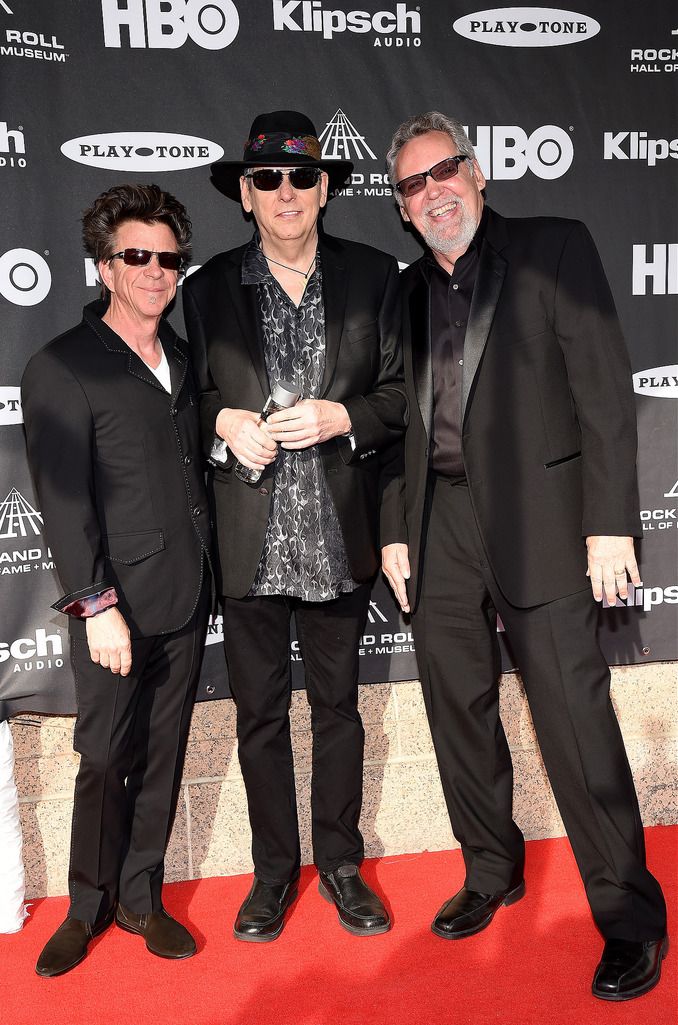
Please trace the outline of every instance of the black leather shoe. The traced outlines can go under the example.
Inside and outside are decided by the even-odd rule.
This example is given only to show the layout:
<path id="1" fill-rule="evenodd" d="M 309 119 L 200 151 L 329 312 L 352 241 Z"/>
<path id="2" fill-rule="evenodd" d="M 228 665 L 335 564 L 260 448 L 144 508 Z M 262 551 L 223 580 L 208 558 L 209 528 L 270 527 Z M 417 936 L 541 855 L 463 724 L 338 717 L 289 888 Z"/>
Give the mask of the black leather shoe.
<path id="1" fill-rule="evenodd" d="M 592 990 L 593 995 L 601 999 L 611 1001 L 625 1001 L 642 995 L 650 991 L 660 980 L 662 960 L 668 952 L 669 945 L 668 936 L 656 941 L 633 942 L 620 939 L 610 939 L 606 941 L 602 957 L 594 975 Z"/>
<path id="2" fill-rule="evenodd" d="M 432 931 L 437 935 L 447 939 L 456 939 L 468 937 L 482 930 L 488 926 L 499 907 L 511 905 L 521 899 L 525 893 L 525 884 L 522 880 L 517 886 L 493 895 L 470 890 L 464 887 L 454 896 L 444 904 L 436 916 L 431 926 Z"/>
<path id="3" fill-rule="evenodd" d="M 366 936 L 384 933 L 390 929 L 390 918 L 381 900 L 367 885 L 362 878 L 358 867 L 354 864 L 346 864 L 329 873 L 320 872 L 319 892 L 327 900 L 335 904 L 341 925 L 354 935 Z"/>
<path id="4" fill-rule="evenodd" d="M 127 910 L 122 905 L 118 905 L 115 918 L 117 925 L 125 931 L 142 936 L 149 951 L 157 956 L 169 959 L 183 959 L 194 955 L 197 949 L 195 941 L 187 929 L 167 913 L 164 908 L 149 913 L 139 914 Z"/>
<path id="5" fill-rule="evenodd" d="M 275 940 L 281 933 L 285 923 L 285 913 L 297 896 L 298 888 L 298 878 L 284 884 L 267 884 L 255 877 L 251 890 L 240 908 L 234 926 L 233 933 L 237 939 L 250 942 L 269 942 Z"/>
<path id="6" fill-rule="evenodd" d="M 36 973 L 42 977 L 54 977 L 68 972 L 82 961 L 87 955 L 89 942 L 108 928 L 113 921 L 114 911 L 113 907 L 100 922 L 92 924 L 73 918 L 67 918 L 56 931 L 44 947 L 36 964 Z"/>

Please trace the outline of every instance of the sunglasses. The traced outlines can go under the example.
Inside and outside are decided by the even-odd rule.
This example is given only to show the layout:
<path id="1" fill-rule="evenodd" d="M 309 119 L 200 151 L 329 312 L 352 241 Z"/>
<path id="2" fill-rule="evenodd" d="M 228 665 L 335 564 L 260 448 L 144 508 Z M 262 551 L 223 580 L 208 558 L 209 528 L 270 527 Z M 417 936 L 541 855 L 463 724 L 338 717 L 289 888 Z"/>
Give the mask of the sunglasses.
<path id="1" fill-rule="evenodd" d="M 127 266 L 139 267 L 148 265 L 154 255 L 157 256 L 159 266 L 166 270 L 181 271 L 183 262 L 181 256 L 178 252 L 173 252 L 169 251 L 163 252 L 151 251 L 144 249 L 128 248 L 111 256 L 109 260 L 122 259 Z"/>
<path id="2" fill-rule="evenodd" d="M 259 168 L 243 176 L 250 179 L 257 190 L 269 192 L 277 190 L 282 183 L 284 175 L 288 177 L 290 185 L 296 189 L 307 190 L 314 187 L 320 179 L 321 169 L 314 167 L 305 167 L 301 166 L 286 171 L 268 168 Z"/>
<path id="3" fill-rule="evenodd" d="M 426 179 L 429 175 L 435 182 L 443 182 L 457 175 L 461 162 L 471 159 L 465 155 L 458 155 L 442 160 L 426 171 L 409 176 L 396 183 L 394 188 L 405 198 L 410 198 L 419 193 L 426 187 Z"/>

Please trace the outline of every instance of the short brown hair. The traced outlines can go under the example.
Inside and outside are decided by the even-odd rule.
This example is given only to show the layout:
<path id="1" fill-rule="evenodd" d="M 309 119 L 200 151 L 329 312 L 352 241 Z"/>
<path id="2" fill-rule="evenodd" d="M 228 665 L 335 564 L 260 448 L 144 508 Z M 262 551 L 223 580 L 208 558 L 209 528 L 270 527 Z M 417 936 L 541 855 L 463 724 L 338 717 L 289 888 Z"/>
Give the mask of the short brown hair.
<path id="1" fill-rule="evenodd" d="M 83 245 L 96 264 L 110 259 L 114 252 L 116 231 L 124 222 L 136 220 L 146 223 L 164 223 L 171 229 L 176 239 L 179 253 L 183 262 L 189 262 L 191 255 L 192 225 L 185 208 L 177 199 L 154 184 L 121 184 L 113 187 L 100 195 L 83 215 Z"/>

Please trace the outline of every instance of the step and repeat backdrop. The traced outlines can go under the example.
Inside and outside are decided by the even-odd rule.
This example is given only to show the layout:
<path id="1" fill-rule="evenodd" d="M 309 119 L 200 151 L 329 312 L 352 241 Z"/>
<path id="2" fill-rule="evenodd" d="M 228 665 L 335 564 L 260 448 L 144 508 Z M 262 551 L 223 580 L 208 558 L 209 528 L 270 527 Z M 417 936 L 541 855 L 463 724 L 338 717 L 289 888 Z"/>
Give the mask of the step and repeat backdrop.
<path id="1" fill-rule="evenodd" d="M 252 225 L 210 185 L 208 164 L 224 155 L 238 159 L 255 114 L 280 108 L 304 110 L 315 122 L 326 157 L 348 157 L 356 165 L 350 183 L 327 204 L 325 231 L 382 247 L 405 265 L 420 256 L 420 246 L 399 219 L 383 163 L 394 126 L 413 113 L 438 108 L 466 124 L 488 182 L 487 201 L 507 216 L 550 214 L 582 218 L 593 232 L 609 276 L 631 352 L 640 434 L 639 463 L 643 534 L 640 554 L 643 583 L 621 607 L 600 610 L 602 644 L 611 664 L 673 659 L 678 656 L 678 353 L 678 197 L 678 11 L 662 0 L 637 5 L 575 0 L 575 11 L 536 6 L 481 9 L 482 0 L 73 0 L 0 0 L 0 323 L 2 354 L 0 388 L 0 718 L 19 712 L 73 712 L 74 703 L 65 618 L 49 608 L 61 593 L 25 459 L 19 384 L 28 357 L 51 338 L 80 321 L 82 306 L 98 295 L 95 269 L 81 252 L 80 215 L 97 195 L 116 182 L 155 181 L 185 202 L 194 223 L 194 265 L 249 238 Z M 401 619 L 384 583 L 378 580 L 360 649 L 364 682 L 414 678 L 417 672 L 410 626 Z M 211 624 L 199 697 L 206 699 L 228 695 L 219 616 Z M 301 662 L 291 637 L 295 682 L 301 683 Z M 181 296 L 170 318 L 182 330 Z"/>

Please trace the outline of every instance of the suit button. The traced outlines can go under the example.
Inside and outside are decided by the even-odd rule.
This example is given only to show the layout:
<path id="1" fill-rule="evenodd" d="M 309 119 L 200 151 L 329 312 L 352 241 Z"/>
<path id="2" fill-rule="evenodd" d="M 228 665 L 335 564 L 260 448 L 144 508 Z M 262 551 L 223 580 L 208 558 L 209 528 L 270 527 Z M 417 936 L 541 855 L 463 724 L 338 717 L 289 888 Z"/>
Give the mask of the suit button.
<path id="1" fill-rule="evenodd" d="M 264 487 L 260 487 L 258 490 L 259 494 L 265 496 L 269 494 L 269 492 L 268 488 Z"/>
<path id="2" fill-rule="evenodd" d="M 195 506 L 193 509 L 193 515 L 196 516 L 196 517 L 200 515 L 202 510 L 199 506 Z"/>
<path id="3" fill-rule="evenodd" d="M 173 417 L 176 417 L 178 413 L 178 411 L 177 407 L 173 407 L 171 412 Z"/>
<path id="4" fill-rule="evenodd" d="M 187 466 L 191 464 L 192 460 L 192 459 L 190 455 L 186 455 L 184 458 L 184 464 Z"/>

